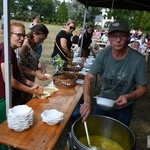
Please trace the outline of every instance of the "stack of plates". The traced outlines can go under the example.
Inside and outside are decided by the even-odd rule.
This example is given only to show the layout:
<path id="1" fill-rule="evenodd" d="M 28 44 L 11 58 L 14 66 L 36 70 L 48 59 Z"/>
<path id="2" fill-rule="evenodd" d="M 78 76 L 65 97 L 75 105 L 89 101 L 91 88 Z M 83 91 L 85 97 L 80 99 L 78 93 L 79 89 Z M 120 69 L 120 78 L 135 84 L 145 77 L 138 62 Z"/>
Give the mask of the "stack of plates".
<path id="1" fill-rule="evenodd" d="M 33 122 L 33 114 L 34 112 L 31 107 L 29 107 L 26 105 L 16 105 L 18 106 L 14 106 L 14 107 L 9 109 L 8 111 L 7 118 L 8 126 L 9 128 L 14 130 L 18 132 L 24 131 L 25 130 L 29 128 L 31 124 L 32 126 Z"/>

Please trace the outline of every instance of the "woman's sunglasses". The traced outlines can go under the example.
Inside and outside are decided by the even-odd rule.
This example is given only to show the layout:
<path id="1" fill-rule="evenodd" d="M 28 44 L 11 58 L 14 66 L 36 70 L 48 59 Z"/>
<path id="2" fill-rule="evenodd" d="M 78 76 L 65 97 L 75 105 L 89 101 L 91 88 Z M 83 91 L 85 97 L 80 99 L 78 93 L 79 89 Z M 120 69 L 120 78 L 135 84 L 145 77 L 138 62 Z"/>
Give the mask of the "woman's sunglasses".
<path id="1" fill-rule="evenodd" d="M 70 28 L 69 26 L 70 30 L 75 30 L 77 28 L 70 26 Z"/>

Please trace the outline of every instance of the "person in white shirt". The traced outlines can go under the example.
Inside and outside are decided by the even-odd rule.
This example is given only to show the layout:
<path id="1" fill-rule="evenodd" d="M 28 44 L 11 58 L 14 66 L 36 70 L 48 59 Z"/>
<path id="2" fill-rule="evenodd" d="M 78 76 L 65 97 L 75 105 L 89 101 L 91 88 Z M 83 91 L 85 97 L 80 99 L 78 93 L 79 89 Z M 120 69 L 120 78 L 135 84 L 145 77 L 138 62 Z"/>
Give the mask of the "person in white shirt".
<path id="1" fill-rule="evenodd" d="M 101 38 L 99 39 L 103 42 L 107 42 L 108 40 L 108 31 L 105 31 Z"/>

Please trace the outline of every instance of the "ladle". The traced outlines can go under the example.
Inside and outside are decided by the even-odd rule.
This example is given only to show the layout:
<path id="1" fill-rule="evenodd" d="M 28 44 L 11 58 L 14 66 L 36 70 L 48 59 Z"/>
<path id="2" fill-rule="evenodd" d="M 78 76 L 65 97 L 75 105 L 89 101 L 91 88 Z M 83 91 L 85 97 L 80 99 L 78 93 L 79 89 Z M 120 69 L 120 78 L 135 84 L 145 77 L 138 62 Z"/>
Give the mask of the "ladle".
<path id="1" fill-rule="evenodd" d="M 84 121 L 84 124 L 86 135 L 87 140 L 89 148 L 92 150 L 97 150 L 99 149 L 95 146 L 91 146 L 89 135 L 89 134 L 86 121 Z"/>

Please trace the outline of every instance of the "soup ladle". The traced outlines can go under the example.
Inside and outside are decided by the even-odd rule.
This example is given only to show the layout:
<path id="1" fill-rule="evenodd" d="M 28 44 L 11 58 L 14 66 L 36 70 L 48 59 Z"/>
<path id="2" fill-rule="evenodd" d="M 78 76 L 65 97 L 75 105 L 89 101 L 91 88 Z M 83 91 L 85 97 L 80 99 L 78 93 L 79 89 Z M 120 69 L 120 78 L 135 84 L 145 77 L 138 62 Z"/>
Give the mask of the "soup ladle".
<path id="1" fill-rule="evenodd" d="M 89 134 L 86 121 L 84 121 L 84 124 L 86 135 L 87 140 L 89 148 L 91 149 L 89 150 L 99 150 L 96 146 L 92 146 L 90 142 Z"/>

